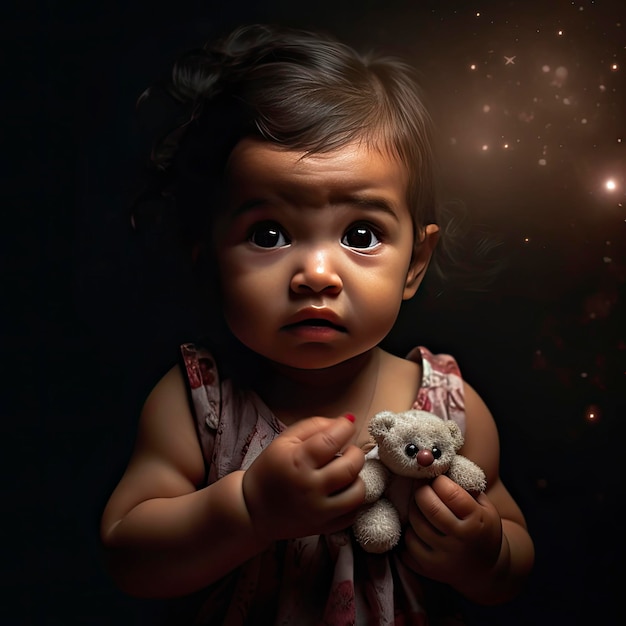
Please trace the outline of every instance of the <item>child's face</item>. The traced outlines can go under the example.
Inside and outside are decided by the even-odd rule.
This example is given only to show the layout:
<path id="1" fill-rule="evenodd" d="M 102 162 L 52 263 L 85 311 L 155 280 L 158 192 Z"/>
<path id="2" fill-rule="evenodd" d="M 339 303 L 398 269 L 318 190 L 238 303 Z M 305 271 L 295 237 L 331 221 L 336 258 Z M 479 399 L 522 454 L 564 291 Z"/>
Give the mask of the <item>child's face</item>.
<path id="1" fill-rule="evenodd" d="M 424 242 L 413 259 L 413 224 L 406 201 L 407 170 L 393 158 L 355 142 L 331 153 L 305 155 L 301 152 L 283 150 L 270 143 L 246 137 L 235 147 L 228 163 L 225 213 L 217 225 L 215 242 L 226 322 L 239 340 L 255 352 L 282 365 L 307 369 L 330 367 L 373 348 L 388 334 L 396 319 L 402 300 L 414 296 L 436 241 L 436 226 L 424 234 Z"/>

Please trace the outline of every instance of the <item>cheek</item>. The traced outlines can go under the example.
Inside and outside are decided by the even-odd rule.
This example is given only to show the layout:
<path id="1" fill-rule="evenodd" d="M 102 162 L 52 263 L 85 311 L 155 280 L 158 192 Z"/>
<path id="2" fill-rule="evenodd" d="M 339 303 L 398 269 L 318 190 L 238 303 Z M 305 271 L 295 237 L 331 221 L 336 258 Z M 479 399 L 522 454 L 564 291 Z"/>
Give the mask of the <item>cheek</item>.
<path id="1" fill-rule="evenodd" d="M 230 326 L 241 326 L 254 322 L 258 322 L 259 315 L 262 309 L 267 307 L 272 298 L 272 294 L 275 290 L 275 282 L 271 280 L 269 273 L 244 271 L 238 264 L 226 261 L 221 263 L 220 270 L 221 296 L 224 314 Z"/>

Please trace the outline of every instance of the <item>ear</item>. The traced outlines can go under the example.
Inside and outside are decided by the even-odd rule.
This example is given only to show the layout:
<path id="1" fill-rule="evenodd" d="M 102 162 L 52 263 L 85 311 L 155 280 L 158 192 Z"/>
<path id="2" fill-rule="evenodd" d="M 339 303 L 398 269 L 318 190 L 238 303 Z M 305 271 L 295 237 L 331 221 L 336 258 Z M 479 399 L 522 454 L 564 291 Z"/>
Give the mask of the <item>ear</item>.
<path id="1" fill-rule="evenodd" d="M 408 300 L 414 296 L 422 281 L 436 245 L 439 238 L 439 226 L 435 224 L 429 224 L 424 229 L 419 230 L 417 242 L 415 242 L 413 255 L 406 279 L 403 294 L 403 300 Z"/>
<path id="2" fill-rule="evenodd" d="M 450 432 L 454 446 L 456 451 L 460 450 L 464 442 L 464 438 L 462 433 L 458 425 L 454 421 L 448 420 L 443 422 Z"/>
<path id="3" fill-rule="evenodd" d="M 368 428 L 371 435 L 377 440 L 378 437 L 384 437 L 393 427 L 396 420 L 396 415 L 393 413 L 386 410 L 375 415 L 371 420 Z"/>

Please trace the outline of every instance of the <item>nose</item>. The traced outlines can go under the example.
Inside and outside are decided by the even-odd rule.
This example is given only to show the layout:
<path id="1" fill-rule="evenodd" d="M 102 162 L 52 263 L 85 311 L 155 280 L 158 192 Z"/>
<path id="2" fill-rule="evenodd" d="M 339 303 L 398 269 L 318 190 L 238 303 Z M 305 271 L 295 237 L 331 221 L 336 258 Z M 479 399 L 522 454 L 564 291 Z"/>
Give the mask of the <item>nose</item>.
<path id="1" fill-rule="evenodd" d="M 418 452 L 417 457 L 417 461 L 420 466 L 425 467 L 429 467 L 434 461 L 434 457 L 431 451 L 427 449 L 423 449 Z"/>
<path id="2" fill-rule="evenodd" d="M 303 250 L 298 260 L 298 265 L 291 279 L 290 287 L 292 292 L 299 294 L 318 293 L 338 294 L 343 289 L 343 282 L 336 268 L 336 262 L 331 251 L 325 248 L 317 248 L 313 250 Z"/>

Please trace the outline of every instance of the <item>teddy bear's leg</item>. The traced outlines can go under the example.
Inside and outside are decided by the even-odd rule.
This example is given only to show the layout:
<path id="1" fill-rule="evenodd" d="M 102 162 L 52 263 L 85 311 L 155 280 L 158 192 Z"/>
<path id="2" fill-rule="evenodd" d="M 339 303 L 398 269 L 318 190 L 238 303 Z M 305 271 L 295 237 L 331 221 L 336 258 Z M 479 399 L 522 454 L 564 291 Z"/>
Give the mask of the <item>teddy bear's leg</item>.
<path id="1" fill-rule="evenodd" d="M 353 525 L 353 530 L 356 540 L 366 552 L 381 554 L 392 549 L 399 541 L 401 534 L 401 527 L 398 513 L 392 503 L 385 499 L 381 499 L 363 508 L 358 514 Z"/>

